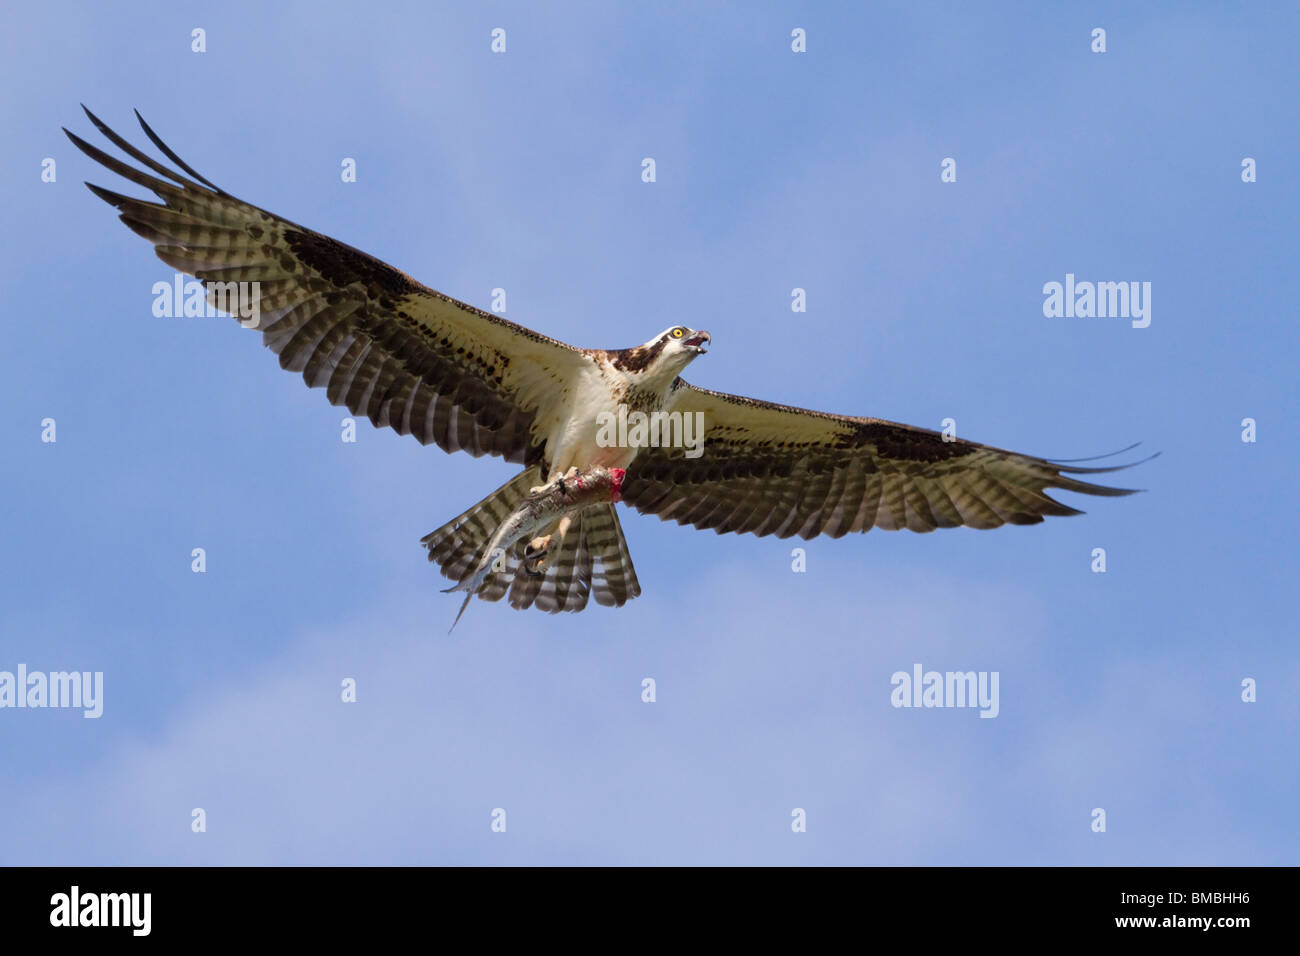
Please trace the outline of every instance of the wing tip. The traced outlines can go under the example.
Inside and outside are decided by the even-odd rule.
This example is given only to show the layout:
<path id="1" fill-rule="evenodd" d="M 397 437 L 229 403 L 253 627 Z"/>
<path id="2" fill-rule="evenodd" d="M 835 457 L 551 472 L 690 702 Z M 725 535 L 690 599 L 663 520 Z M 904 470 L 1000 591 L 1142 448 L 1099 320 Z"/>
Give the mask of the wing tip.
<path id="1" fill-rule="evenodd" d="M 1081 467 L 1074 463 L 1086 461 L 1093 461 L 1110 458 L 1138 447 L 1143 443 L 1137 442 L 1123 449 L 1102 455 L 1073 459 L 1042 459 L 1045 463 L 1054 468 L 1059 472 L 1069 474 L 1096 474 L 1111 473 L 1128 469 L 1151 461 L 1161 456 L 1162 452 L 1158 451 L 1132 462 L 1116 465 L 1100 467 Z"/>
<path id="2" fill-rule="evenodd" d="M 120 208 L 122 202 L 129 201 L 129 197 L 123 195 L 95 184 L 88 181 L 83 181 L 83 184 L 97 197 L 116 208 Z"/>
<path id="3" fill-rule="evenodd" d="M 1132 450 L 1141 446 L 1142 442 L 1138 441 L 1120 449 L 1110 452 L 1097 455 L 1071 459 L 1057 458 L 1049 459 L 1054 462 L 1068 464 L 1106 459 Z"/>

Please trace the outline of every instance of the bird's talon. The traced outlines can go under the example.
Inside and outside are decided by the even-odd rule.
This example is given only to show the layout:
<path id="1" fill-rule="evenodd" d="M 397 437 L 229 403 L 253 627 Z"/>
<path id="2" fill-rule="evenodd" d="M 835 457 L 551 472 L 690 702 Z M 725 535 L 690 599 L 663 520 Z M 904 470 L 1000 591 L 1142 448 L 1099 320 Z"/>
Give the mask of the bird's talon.
<path id="1" fill-rule="evenodd" d="M 544 575 L 546 565 L 550 555 L 551 535 L 535 538 L 525 547 L 522 566 L 526 574 L 532 577 L 540 577 Z"/>

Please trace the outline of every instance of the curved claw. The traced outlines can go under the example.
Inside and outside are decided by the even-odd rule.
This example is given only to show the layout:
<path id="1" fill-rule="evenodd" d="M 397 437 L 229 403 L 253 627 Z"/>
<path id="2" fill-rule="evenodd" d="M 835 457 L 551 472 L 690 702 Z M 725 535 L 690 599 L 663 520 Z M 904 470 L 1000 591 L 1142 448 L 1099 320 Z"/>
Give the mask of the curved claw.
<path id="1" fill-rule="evenodd" d="M 534 538 L 525 548 L 522 566 L 526 574 L 532 577 L 542 577 L 545 572 L 546 563 L 550 553 L 551 536 Z"/>

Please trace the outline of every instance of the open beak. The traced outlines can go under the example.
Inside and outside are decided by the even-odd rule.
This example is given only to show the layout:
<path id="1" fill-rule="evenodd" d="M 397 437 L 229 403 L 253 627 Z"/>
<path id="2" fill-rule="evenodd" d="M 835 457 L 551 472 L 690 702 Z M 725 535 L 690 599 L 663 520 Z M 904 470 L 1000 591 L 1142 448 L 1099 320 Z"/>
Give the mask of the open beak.
<path id="1" fill-rule="evenodd" d="M 695 352 L 701 354 L 707 352 L 705 345 L 711 343 L 711 335 L 706 331 L 697 331 L 684 341 L 684 346 L 691 349 Z"/>

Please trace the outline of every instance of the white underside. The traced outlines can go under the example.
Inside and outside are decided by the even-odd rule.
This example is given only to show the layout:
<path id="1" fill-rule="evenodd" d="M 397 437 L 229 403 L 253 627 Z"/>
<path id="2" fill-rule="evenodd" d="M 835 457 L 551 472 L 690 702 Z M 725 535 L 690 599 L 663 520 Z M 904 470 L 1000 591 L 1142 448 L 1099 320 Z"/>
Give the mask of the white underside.
<path id="1" fill-rule="evenodd" d="M 550 417 L 549 427 L 545 433 L 549 459 L 548 482 L 574 466 L 583 472 L 597 465 L 609 468 L 627 468 L 639 452 L 639 447 L 600 446 L 597 441 L 600 424 L 599 416 L 603 411 L 617 416 L 619 404 L 612 399 L 615 383 L 608 376 L 618 374 L 609 369 L 605 373 L 593 362 L 588 365 L 576 379 L 564 402 L 557 404 Z M 671 377 L 664 389 L 665 394 L 671 384 Z"/>

